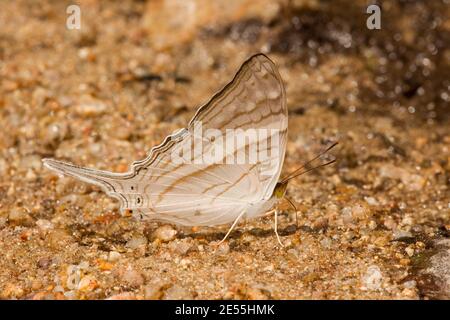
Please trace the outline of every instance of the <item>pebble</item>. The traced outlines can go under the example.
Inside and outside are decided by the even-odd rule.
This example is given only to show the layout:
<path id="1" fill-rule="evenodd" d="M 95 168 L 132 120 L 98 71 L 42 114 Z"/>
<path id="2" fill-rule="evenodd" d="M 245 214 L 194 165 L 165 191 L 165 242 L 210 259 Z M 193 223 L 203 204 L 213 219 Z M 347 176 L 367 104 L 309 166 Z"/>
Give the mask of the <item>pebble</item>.
<path id="1" fill-rule="evenodd" d="M 372 220 L 370 220 L 370 222 L 368 224 L 369 229 L 374 230 L 377 228 L 377 224 L 376 221 Z"/>
<path id="2" fill-rule="evenodd" d="M 93 117 L 98 116 L 106 112 L 107 110 L 107 105 L 101 101 L 96 100 L 92 100 L 92 101 L 79 104 L 75 106 L 75 112 L 79 115 L 83 117 Z"/>
<path id="3" fill-rule="evenodd" d="M 51 144 L 62 141 L 68 135 L 69 131 L 69 129 L 67 123 L 63 122 L 59 123 L 57 123 L 49 125 L 46 129 L 44 136 L 44 141 L 49 144 Z"/>
<path id="4" fill-rule="evenodd" d="M 6 175 L 9 170 L 9 166 L 6 160 L 2 158 L 0 158 L 0 175 L 2 175 L 2 176 Z"/>
<path id="5" fill-rule="evenodd" d="M 34 169 L 38 171 L 40 171 L 42 168 L 42 161 L 40 156 L 36 155 L 29 155 L 23 157 L 20 162 L 20 166 L 21 168 L 26 170 L 30 169 Z"/>
<path id="6" fill-rule="evenodd" d="M 71 236 L 63 229 L 56 229 L 50 231 L 47 237 L 47 242 L 51 248 L 56 249 L 60 249 L 64 248 L 71 238 Z"/>
<path id="7" fill-rule="evenodd" d="M 386 216 L 384 220 L 384 226 L 389 229 L 391 230 L 395 230 L 397 228 L 397 224 L 394 219 L 390 216 Z"/>
<path id="8" fill-rule="evenodd" d="M 367 204 L 363 202 L 355 204 L 351 207 L 352 211 L 352 216 L 357 219 L 360 220 L 366 219 L 366 218 L 370 217 L 371 213 L 371 211 Z"/>
<path id="9" fill-rule="evenodd" d="M 315 230 L 319 230 L 327 228 L 328 224 L 328 219 L 324 217 L 320 217 L 314 221 L 312 225 L 312 228 Z"/>
<path id="10" fill-rule="evenodd" d="M 409 280 L 411 281 L 407 281 L 403 283 L 403 287 L 405 288 L 412 289 L 416 287 L 417 283 L 415 280 Z"/>
<path id="11" fill-rule="evenodd" d="M 32 219 L 29 214 L 28 214 L 24 208 L 20 208 L 16 207 L 9 212 L 8 219 L 9 223 L 13 225 L 28 226 L 32 225 Z"/>
<path id="12" fill-rule="evenodd" d="M 183 287 L 179 285 L 176 284 L 167 289 L 164 298 L 166 300 L 188 300 L 193 299 L 193 295 L 187 290 Z"/>
<path id="13" fill-rule="evenodd" d="M 426 252 L 429 254 L 424 256 L 424 260 L 419 267 L 417 271 L 419 279 L 418 284 L 422 293 L 427 295 L 435 299 L 448 300 L 450 299 L 450 239 L 445 238 L 434 240 L 432 249 Z M 433 279 L 431 284 L 427 284 L 430 278 Z"/>
<path id="14" fill-rule="evenodd" d="M 409 247 L 405 248 L 405 251 L 409 257 L 412 257 L 414 255 L 415 251 L 413 247 L 411 246 L 407 246 Z"/>
<path id="15" fill-rule="evenodd" d="M 329 249 L 331 248 L 332 244 L 332 240 L 329 238 L 325 238 L 321 240 L 320 243 L 324 248 Z"/>
<path id="16" fill-rule="evenodd" d="M 400 180 L 405 186 L 407 190 L 412 191 L 420 191 L 424 187 L 426 183 L 426 179 L 420 175 L 413 173 L 411 173 L 407 170 L 402 168 L 396 167 L 391 164 L 387 164 L 379 168 L 379 173 L 381 177 L 389 178 L 391 179 Z"/>
<path id="17" fill-rule="evenodd" d="M 411 232 L 407 231 L 399 230 L 398 229 L 393 232 L 393 238 L 394 240 L 398 240 L 404 238 L 412 238 L 413 236 Z"/>
<path id="18" fill-rule="evenodd" d="M 39 268 L 44 269 L 48 269 L 48 268 L 52 263 L 52 259 L 50 258 L 43 258 L 39 259 L 37 264 Z"/>
<path id="19" fill-rule="evenodd" d="M 25 176 L 25 181 L 30 182 L 35 181 L 37 177 L 37 176 L 33 169 L 28 169 L 28 170 Z"/>
<path id="20" fill-rule="evenodd" d="M 218 255 L 227 255 L 230 251 L 230 247 L 228 243 L 227 242 L 223 242 L 217 247 L 215 253 Z"/>
<path id="21" fill-rule="evenodd" d="M 108 259 L 110 262 L 114 262 L 118 261 L 121 257 L 121 254 L 119 252 L 115 251 L 110 251 L 108 255 Z"/>
<path id="22" fill-rule="evenodd" d="M 76 291 L 72 290 L 68 291 L 67 291 L 63 293 L 66 298 L 66 299 L 71 300 L 75 300 L 77 298 L 77 294 Z"/>
<path id="23" fill-rule="evenodd" d="M 120 276 L 121 280 L 125 282 L 128 285 L 132 287 L 137 287 L 141 286 L 144 282 L 144 278 L 141 273 L 136 270 L 132 267 L 128 265 L 125 269 L 120 271 L 121 275 Z"/>
<path id="24" fill-rule="evenodd" d="M 375 198 L 371 197 L 364 197 L 364 199 L 367 203 L 368 204 L 372 206 L 376 206 L 380 204 L 379 203 Z"/>
<path id="25" fill-rule="evenodd" d="M 370 265 L 372 266 L 369 266 L 366 272 L 362 278 L 363 285 L 368 289 L 371 290 L 379 290 L 381 287 L 383 279 L 383 276 L 379 267 L 375 265 Z"/>
<path id="26" fill-rule="evenodd" d="M 98 287 L 98 283 L 94 276 L 90 275 L 85 275 L 79 282 L 77 288 L 78 290 L 87 292 L 92 291 Z"/>
<path id="27" fill-rule="evenodd" d="M 341 210 L 342 220 L 345 225 L 347 225 L 353 223 L 352 209 L 349 207 L 345 207 Z"/>
<path id="28" fill-rule="evenodd" d="M 141 247 L 146 245 L 148 241 L 146 237 L 142 235 L 138 235 L 133 237 L 126 243 L 126 247 L 133 250 Z"/>
<path id="29" fill-rule="evenodd" d="M 44 219 L 39 219 L 36 221 L 36 225 L 41 232 L 48 232 L 48 231 L 53 229 L 54 227 L 53 223 L 51 221 Z"/>
<path id="30" fill-rule="evenodd" d="M 190 239 L 186 238 L 184 239 L 179 240 L 181 241 L 172 241 L 169 246 L 171 250 L 180 255 L 184 255 L 188 253 L 189 250 L 191 250 L 192 246 Z"/>
<path id="31" fill-rule="evenodd" d="M 161 299 L 164 295 L 165 288 L 169 285 L 165 282 L 160 280 L 156 280 L 147 284 L 144 289 L 144 295 L 145 299 L 152 300 L 157 300 Z"/>
<path id="32" fill-rule="evenodd" d="M 163 242 L 168 242 L 174 239 L 177 233 L 177 229 L 176 231 L 172 226 L 168 225 L 165 225 L 158 228 L 154 231 L 153 236 Z"/>

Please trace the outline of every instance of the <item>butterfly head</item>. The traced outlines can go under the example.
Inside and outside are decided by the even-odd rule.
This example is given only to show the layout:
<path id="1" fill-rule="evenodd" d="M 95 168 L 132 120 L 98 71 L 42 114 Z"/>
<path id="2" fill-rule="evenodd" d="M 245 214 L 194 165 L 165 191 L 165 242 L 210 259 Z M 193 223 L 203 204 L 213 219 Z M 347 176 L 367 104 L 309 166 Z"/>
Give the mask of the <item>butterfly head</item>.
<path id="1" fill-rule="evenodd" d="M 278 182 L 275 187 L 273 193 L 273 197 L 279 199 L 283 198 L 286 192 L 287 187 L 288 183 L 288 181 L 281 181 L 283 182 Z"/>

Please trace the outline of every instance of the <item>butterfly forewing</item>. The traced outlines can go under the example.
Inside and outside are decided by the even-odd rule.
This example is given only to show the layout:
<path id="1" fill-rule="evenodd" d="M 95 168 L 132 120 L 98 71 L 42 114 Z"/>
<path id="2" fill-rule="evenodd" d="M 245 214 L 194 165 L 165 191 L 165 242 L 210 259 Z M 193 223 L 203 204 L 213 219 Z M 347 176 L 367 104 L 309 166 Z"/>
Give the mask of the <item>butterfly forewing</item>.
<path id="1" fill-rule="evenodd" d="M 244 210 L 252 205 L 269 199 L 279 178 L 286 148 L 287 124 L 287 113 L 285 92 L 281 78 L 273 62 L 264 55 L 259 54 L 252 57 L 243 64 L 233 80 L 197 111 L 187 127 L 168 137 L 159 145 L 153 148 L 147 158 L 133 163 L 129 172 L 119 177 L 115 174 L 111 179 L 103 174 L 101 179 L 108 183 L 107 187 L 93 178 L 90 182 L 84 173 L 83 180 L 100 185 L 111 195 L 120 199 L 122 209 L 136 209 L 150 218 L 186 225 L 214 225 L 232 221 Z M 223 153 L 216 154 L 213 162 L 204 160 L 205 154 L 211 154 L 215 143 L 208 134 L 210 128 L 225 138 L 229 130 L 243 132 L 250 130 L 265 131 L 266 135 L 247 136 L 243 143 L 237 143 L 231 147 L 227 143 Z M 77 176 L 76 172 L 59 162 L 53 162 L 49 167 L 60 172 Z M 238 163 L 236 157 L 239 152 L 243 152 L 247 161 Z M 201 143 L 201 148 L 196 148 L 196 143 Z M 261 157 L 264 152 L 269 157 Z M 202 130 L 197 130 L 199 124 Z M 253 156 L 253 162 L 248 160 Z"/>

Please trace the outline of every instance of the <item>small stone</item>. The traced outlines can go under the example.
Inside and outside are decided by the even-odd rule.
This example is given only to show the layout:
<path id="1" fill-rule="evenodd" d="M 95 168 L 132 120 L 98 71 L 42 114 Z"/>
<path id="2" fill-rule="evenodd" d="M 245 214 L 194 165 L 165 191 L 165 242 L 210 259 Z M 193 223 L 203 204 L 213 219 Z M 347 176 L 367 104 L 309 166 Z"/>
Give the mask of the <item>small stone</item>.
<path id="1" fill-rule="evenodd" d="M 193 296 L 188 290 L 176 284 L 167 289 L 167 290 L 164 297 L 165 300 L 188 300 L 193 299 Z"/>
<path id="2" fill-rule="evenodd" d="M 413 191 L 418 191 L 422 190 L 426 183 L 426 179 L 421 176 L 417 174 L 412 174 L 408 173 L 404 175 L 403 175 L 401 179 L 402 181 L 405 185 L 408 190 Z"/>
<path id="3" fill-rule="evenodd" d="M 408 266 L 410 264 L 411 260 L 407 258 L 403 258 L 399 260 L 400 264 L 404 266 Z"/>
<path id="4" fill-rule="evenodd" d="M 191 240 L 186 238 L 179 241 L 172 241 L 170 244 L 170 249 L 180 255 L 184 255 L 188 253 L 189 249 L 190 251 L 192 247 L 192 243 L 191 245 L 190 241 Z"/>
<path id="5" fill-rule="evenodd" d="M 405 215 L 402 220 L 401 223 L 402 225 L 407 226 L 412 226 L 414 223 L 414 218 L 410 215 Z"/>
<path id="6" fill-rule="evenodd" d="M 406 297 L 414 299 L 418 299 L 417 296 L 416 290 L 412 288 L 406 288 L 402 291 L 402 295 Z"/>
<path id="7" fill-rule="evenodd" d="M 75 112 L 79 115 L 85 117 L 93 117 L 98 116 L 106 112 L 107 110 L 107 106 L 101 101 L 95 100 L 79 104 L 75 106 Z"/>
<path id="8" fill-rule="evenodd" d="M 147 238 L 141 235 L 137 235 L 132 238 L 126 243 L 126 247 L 133 250 L 146 245 L 148 241 L 147 242 Z"/>
<path id="9" fill-rule="evenodd" d="M 345 207 L 341 210 L 342 220 L 345 225 L 347 225 L 353 223 L 352 209 L 349 207 Z"/>
<path id="10" fill-rule="evenodd" d="M 64 292 L 64 297 L 65 295 L 66 299 L 71 300 L 75 300 L 77 298 L 77 294 L 76 291 L 72 290 Z"/>
<path id="11" fill-rule="evenodd" d="M 98 283 L 96 279 L 92 276 L 90 275 L 86 275 L 88 276 L 85 276 L 79 281 L 77 289 L 81 291 L 83 291 L 87 292 L 92 291 L 98 287 Z"/>
<path id="12" fill-rule="evenodd" d="M 49 125 L 46 130 L 44 136 L 44 141 L 49 144 L 54 144 L 54 143 L 62 141 L 68 135 L 69 131 L 68 126 L 66 123 L 62 122 L 63 123 L 58 123 Z"/>
<path id="13" fill-rule="evenodd" d="M 230 251 L 230 247 L 228 243 L 226 242 L 222 242 L 216 249 L 215 253 L 218 255 L 227 255 Z"/>
<path id="14" fill-rule="evenodd" d="M 90 61 L 94 61 L 96 60 L 96 56 L 94 52 L 88 47 L 82 47 L 84 48 L 80 48 L 78 52 L 78 57 L 79 55 L 80 59 Z"/>
<path id="15" fill-rule="evenodd" d="M 319 230 L 327 228 L 328 224 L 328 219 L 324 217 L 320 217 L 314 221 L 312 225 L 312 228 L 315 230 Z"/>
<path id="16" fill-rule="evenodd" d="M 32 169 L 39 171 L 42 169 L 42 161 L 40 156 L 36 155 L 27 155 L 29 156 L 24 156 L 20 161 L 20 167 L 25 170 Z"/>
<path id="17" fill-rule="evenodd" d="M 383 278 L 381 271 L 379 267 L 375 265 L 370 265 L 372 266 L 369 266 L 366 272 L 362 278 L 363 285 L 368 289 L 371 290 L 379 290 L 381 287 L 382 282 Z"/>
<path id="18" fill-rule="evenodd" d="M 309 273 L 302 278 L 303 282 L 310 284 L 320 279 L 320 274 L 316 272 L 311 272 Z"/>
<path id="19" fill-rule="evenodd" d="M 8 217 L 8 220 L 10 224 L 18 226 L 18 225 L 23 226 L 31 226 L 33 221 L 29 214 L 28 214 L 24 208 L 20 208 L 16 207 L 10 210 Z"/>
<path id="20" fill-rule="evenodd" d="M 33 169 L 28 169 L 26 174 L 25 177 L 25 181 L 30 182 L 35 181 L 37 177 Z"/>
<path id="21" fill-rule="evenodd" d="M 168 242 L 174 239 L 177 233 L 177 230 L 176 230 L 172 227 L 169 225 L 165 225 L 158 228 L 154 231 L 153 236 L 163 242 Z"/>
<path id="22" fill-rule="evenodd" d="M 39 259 L 37 264 L 39 268 L 44 269 L 48 269 L 48 268 L 52 263 L 52 259 L 50 258 L 43 258 Z"/>
<path id="23" fill-rule="evenodd" d="M 115 137 L 120 140 L 128 140 L 130 137 L 132 133 L 132 128 L 124 125 L 120 125 L 119 127 L 115 128 L 113 132 L 112 133 L 114 136 Z"/>
<path id="24" fill-rule="evenodd" d="M 407 281 L 403 283 L 403 287 L 406 288 L 411 289 L 416 288 L 417 283 L 416 282 L 415 280 L 409 280 L 411 281 Z"/>
<path id="25" fill-rule="evenodd" d="M 9 165 L 7 161 L 5 159 L 1 158 L 0 159 L 0 175 L 5 176 L 9 170 Z"/>
<path id="26" fill-rule="evenodd" d="M 121 258 L 121 254 L 119 252 L 115 251 L 110 251 L 108 256 L 108 260 L 111 262 L 115 262 L 119 260 Z"/>
<path id="27" fill-rule="evenodd" d="M 299 258 L 298 257 L 298 251 L 296 249 L 292 248 L 288 250 L 287 249 L 287 254 L 288 252 L 289 256 L 295 259 Z"/>
<path id="28" fill-rule="evenodd" d="M 404 238 L 412 238 L 413 236 L 411 232 L 399 230 L 397 230 L 399 229 L 395 230 L 393 234 L 393 238 L 394 240 L 398 240 Z"/>
<path id="29" fill-rule="evenodd" d="M 324 248 L 329 249 L 331 248 L 332 244 L 332 240 L 329 238 L 325 238 L 321 240 L 320 243 Z"/>
<path id="30" fill-rule="evenodd" d="M 109 270 L 113 269 L 114 265 L 111 263 L 102 259 L 98 259 L 97 262 L 98 268 L 102 271 L 111 271 Z"/>
<path id="31" fill-rule="evenodd" d="M 372 206 L 376 206 L 380 204 L 379 203 L 375 198 L 371 197 L 364 197 L 364 199 L 367 203 L 368 204 Z"/>
<path id="32" fill-rule="evenodd" d="M 371 212 L 369 207 L 368 207 L 366 203 L 362 202 L 360 203 L 358 203 L 351 207 L 352 211 L 352 217 L 357 219 L 360 220 L 365 219 L 371 216 Z"/>
<path id="33" fill-rule="evenodd" d="M 37 290 L 41 289 L 43 285 L 41 281 L 38 279 L 36 279 L 32 281 L 31 286 L 32 290 L 36 291 Z"/>
<path id="34" fill-rule="evenodd" d="M 390 216 L 389 216 L 384 219 L 384 226 L 389 229 L 391 230 L 395 230 L 397 228 L 397 224 L 394 219 Z"/>
<path id="35" fill-rule="evenodd" d="M 125 282 L 127 284 L 132 287 L 137 287 L 141 286 L 144 282 L 144 279 L 141 273 L 140 273 L 136 270 L 130 266 L 127 266 L 125 270 L 121 270 L 121 280 Z"/>
<path id="36" fill-rule="evenodd" d="M 412 257 L 414 255 L 415 251 L 413 247 L 411 246 L 407 246 L 409 247 L 405 248 L 405 251 L 409 257 Z"/>
<path id="37" fill-rule="evenodd" d="M 36 226 L 38 227 L 41 232 L 48 232 L 48 231 L 53 229 L 54 227 L 53 223 L 51 221 L 44 219 L 38 219 L 36 222 Z"/>
<path id="38" fill-rule="evenodd" d="M 388 164 L 381 167 L 379 171 L 380 176 L 382 177 L 399 180 L 403 183 L 408 191 L 419 191 L 424 187 L 426 183 L 426 179 L 421 176 L 417 174 L 411 173 L 407 170 L 402 168 L 396 167 L 391 164 Z"/>
<path id="39" fill-rule="evenodd" d="M 259 288 L 253 287 L 249 287 L 247 290 L 247 295 L 249 300 L 265 300 L 269 299 L 269 297 L 267 293 L 265 291 L 267 290 L 263 290 Z"/>
<path id="40" fill-rule="evenodd" d="M 70 241 L 71 237 L 64 229 L 58 229 L 54 230 L 51 230 L 48 235 L 47 238 L 47 242 L 50 246 L 51 248 L 56 249 L 60 249 L 66 246 L 69 241 Z"/>
<path id="41" fill-rule="evenodd" d="M 144 289 L 144 295 L 145 299 L 152 300 L 157 300 L 161 299 L 164 295 L 164 291 L 168 286 L 168 284 L 162 281 L 158 280 L 156 280 L 146 285 Z"/>

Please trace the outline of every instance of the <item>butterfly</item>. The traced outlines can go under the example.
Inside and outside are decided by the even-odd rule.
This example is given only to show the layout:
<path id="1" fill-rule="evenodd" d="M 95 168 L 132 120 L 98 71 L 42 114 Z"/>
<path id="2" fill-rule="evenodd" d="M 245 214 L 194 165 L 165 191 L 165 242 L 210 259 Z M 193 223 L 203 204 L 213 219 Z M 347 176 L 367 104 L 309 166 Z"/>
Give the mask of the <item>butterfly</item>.
<path id="1" fill-rule="evenodd" d="M 277 204 L 285 195 L 288 181 L 307 171 L 335 162 L 333 160 L 315 167 L 310 165 L 337 143 L 333 145 L 283 179 L 280 179 L 286 148 L 288 124 L 288 112 L 284 85 L 276 66 L 266 55 L 259 53 L 251 57 L 243 63 L 231 82 L 198 109 L 188 126 L 166 137 L 162 143 L 152 148 L 146 158 L 132 163 L 129 171 L 125 173 L 116 173 L 91 169 L 52 159 L 43 159 L 44 166 L 63 175 L 71 176 L 85 182 L 99 186 L 110 196 L 118 199 L 122 211 L 127 210 L 145 218 L 186 226 L 212 226 L 233 223 L 222 241 L 226 239 L 241 218 L 255 218 L 270 212 L 275 212 L 275 232 L 278 241 L 282 246 L 277 230 Z M 215 161 L 204 162 L 202 156 L 216 149 L 216 140 L 206 135 L 209 129 L 220 135 L 228 137 L 229 132 L 248 132 L 254 130 L 265 133 L 260 135 L 246 135 L 243 143 L 239 145 L 234 144 L 223 153 L 217 151 Z M 226 160 L 240 152 L 247 159 L 253 157 L 254 161 L 230 162 Z M 192 148 L 193 141 L 201 142 L 202 148 Z M 185 161 L 174 161 L 174 155 L 181 155 Z M 200 123 L 202 131 L 195 130 Z M 228 141 L 235 141 L 237 137 L 233 136 Z"/>

